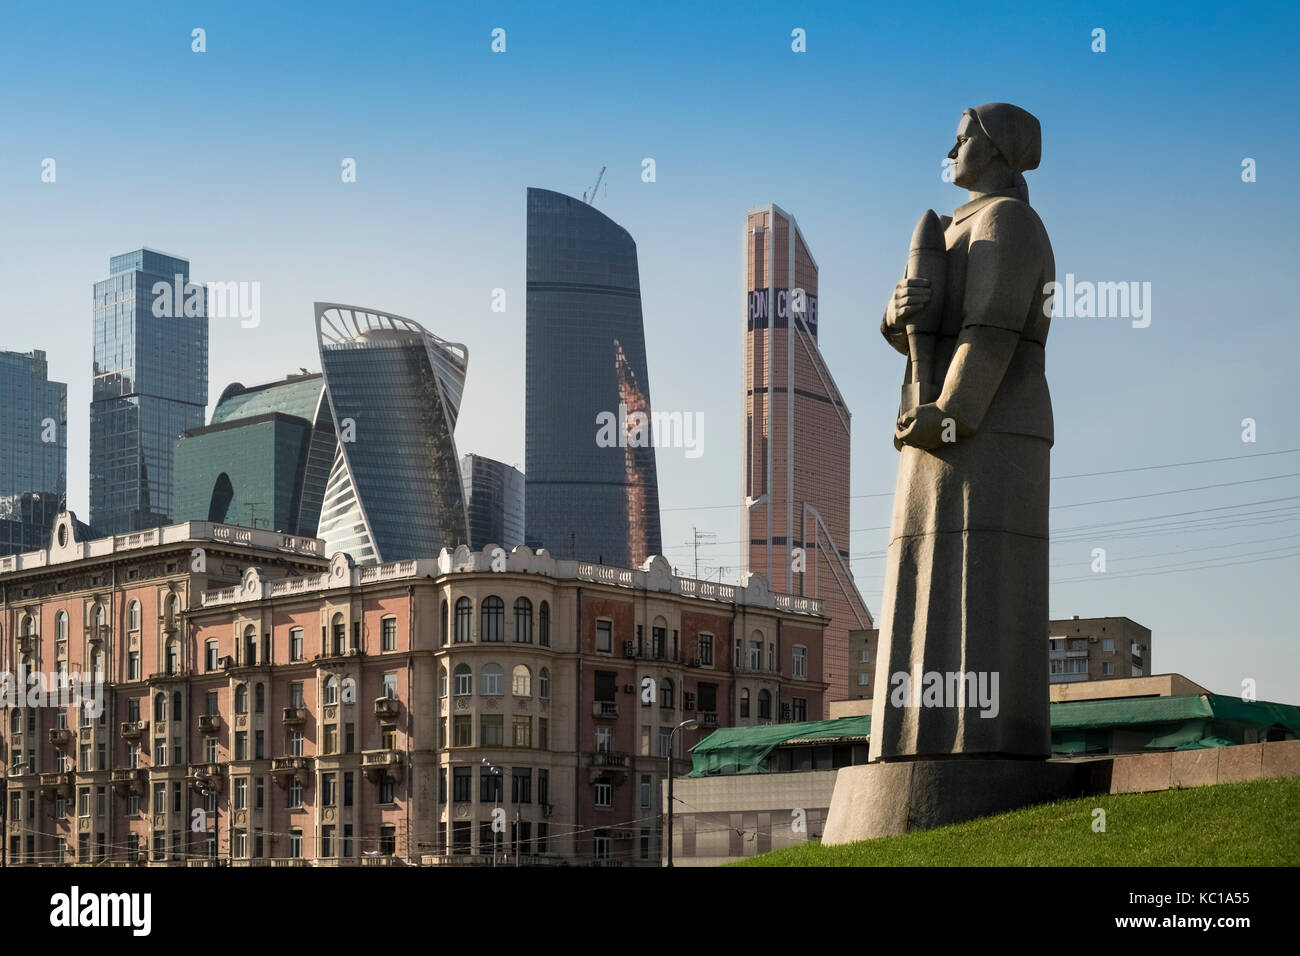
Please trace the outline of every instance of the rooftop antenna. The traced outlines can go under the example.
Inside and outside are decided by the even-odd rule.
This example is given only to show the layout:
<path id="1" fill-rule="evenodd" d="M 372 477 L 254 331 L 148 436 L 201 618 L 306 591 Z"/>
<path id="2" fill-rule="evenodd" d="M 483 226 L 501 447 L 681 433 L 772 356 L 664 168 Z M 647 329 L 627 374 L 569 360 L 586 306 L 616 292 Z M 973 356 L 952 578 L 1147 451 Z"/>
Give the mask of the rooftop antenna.
<path id="1" fill-rule="evenodd" d="M 603 175 L 607 168 L 603 165 L 595 183 L 589 192 L 584 192 L 583 197 L 583 201 L 589 204 L 594 204 L 596 197 L 597 191 L 600 185 Z"/>

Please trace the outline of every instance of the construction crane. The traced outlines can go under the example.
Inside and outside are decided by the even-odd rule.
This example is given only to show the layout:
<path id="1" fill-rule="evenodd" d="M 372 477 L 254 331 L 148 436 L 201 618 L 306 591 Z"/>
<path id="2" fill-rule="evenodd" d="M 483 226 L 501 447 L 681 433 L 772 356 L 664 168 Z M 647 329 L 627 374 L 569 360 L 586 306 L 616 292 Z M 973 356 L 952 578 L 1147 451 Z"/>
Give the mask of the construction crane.
<path id="1" fill-rule="evenodd" d="M 595 183 L 589 193 L 584 192 L 583 197 L 583 201 L 589 204 L 594 204 L 596 193 L 607 167 L 603 165 Z"/>

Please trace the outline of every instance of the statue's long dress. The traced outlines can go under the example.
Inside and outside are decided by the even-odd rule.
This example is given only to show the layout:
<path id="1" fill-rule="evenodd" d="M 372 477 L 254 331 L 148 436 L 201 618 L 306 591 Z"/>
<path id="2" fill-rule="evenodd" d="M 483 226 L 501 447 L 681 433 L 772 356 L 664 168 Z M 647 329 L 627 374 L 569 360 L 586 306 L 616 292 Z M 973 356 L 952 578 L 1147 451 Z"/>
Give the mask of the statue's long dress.
<path id="1" fill-rule="evenodd" d="M 1044 369 L 1044 349 L 1050 318 L 1044 313 L 1044 286 L 1055 278 L 1049 239 L 1037 215 L 1010 190 L 980 198 L 957 209 L 944 234 L 949 256 L 946 296 L 934 380 L 946 386 L 939 404 L 971 387 L 951 361 L 963 330 L 982 324 L 1019 333 L 1019 343 L 975 433 L 929 451 L 902 446 L 885 577 L 871 734 L 871 759 L 980 754 L 1043 757 L 1050 753 L 1048 679 L 1048 536 L 1049 458 L 1053 438 L 1051 406 Z M 893 706 L 895 673 L 922 680 L 927 672 L 973 672 L 985 680 L 997 673 L 997 716 L 981 718 L 977 699 L 962 707 Z"/>

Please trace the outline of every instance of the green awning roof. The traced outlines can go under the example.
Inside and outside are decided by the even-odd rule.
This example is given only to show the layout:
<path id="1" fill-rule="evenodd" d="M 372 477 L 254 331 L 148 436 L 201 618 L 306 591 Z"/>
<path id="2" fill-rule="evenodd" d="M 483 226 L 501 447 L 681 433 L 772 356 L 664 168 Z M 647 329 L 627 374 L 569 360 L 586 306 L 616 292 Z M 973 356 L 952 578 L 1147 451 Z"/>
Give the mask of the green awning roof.
<path id="1" fill-rule="evenodd" d="M 1186 750 L 1225 746 L 1239 742 L 1221 735 L 1228 725 L 1249 725 L 1262 730 L 1279 726 L 1300 737 L 1300 706 L 1208 694 L 1171 697 L 1132 698 L 1052 703 L 1050 709 L 1054 754 L 1098 752 L 1107 748 L 1110 730 L 1118 729 L 1150 732 L 1145 748 Z M 693 768 L 689 775 L 763 773 L 766 757 L 775 747 L 788 742 L 852 742 L 870 736 L 870 715 L 830 720 L 719 729 L 691 748 Z"/>
<path id="2" fill-rule="evenodd" d="M 831 743 L 843 738 L 869 736 L 870 716 L 863 715 L 830 720 L 719 729 L 691 748 L 693 767 L 690 776 L 700 776 L 712 773 L 743 774 L 764 772 L 763 763 L 773 748 L 788 741 L 825 741 Z"/>

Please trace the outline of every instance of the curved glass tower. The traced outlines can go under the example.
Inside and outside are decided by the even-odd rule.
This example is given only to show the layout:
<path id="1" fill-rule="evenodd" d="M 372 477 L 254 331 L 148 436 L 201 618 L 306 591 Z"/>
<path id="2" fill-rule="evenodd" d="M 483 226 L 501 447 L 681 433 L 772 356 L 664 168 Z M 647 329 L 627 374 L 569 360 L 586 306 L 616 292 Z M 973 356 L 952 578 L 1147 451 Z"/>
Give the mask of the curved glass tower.
<path id="1" fill-rule="evenodd" d="M 547 548 L 556 558 L 573 558 L 632 568 L 662 550 L 654 446 L 625 425 L 636 413 L 651 414 L 636 244 L 625 229 L 583 201 L 549 190 L 530 188 L 527 193 L 527 255 L 525 512 L 528 544 Z M 618 421 L 618 442 L 599 441 L 601 416 L 613 416 Z"/>
<path id="2" fill-rule="evenodd" d="M 354 306 L 315 303 L 320 360 L 339 443 L 321 509 L 318 536 L 326 541 L 326 553 L 349 552 L 357 563 L 377 563 L 436 556 L 442 548 L 468 544 L 467 514 L 453 435 L 467 369 L 468 349 L 433 335 L 411 320 Z"/>

